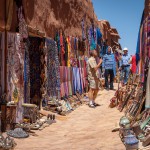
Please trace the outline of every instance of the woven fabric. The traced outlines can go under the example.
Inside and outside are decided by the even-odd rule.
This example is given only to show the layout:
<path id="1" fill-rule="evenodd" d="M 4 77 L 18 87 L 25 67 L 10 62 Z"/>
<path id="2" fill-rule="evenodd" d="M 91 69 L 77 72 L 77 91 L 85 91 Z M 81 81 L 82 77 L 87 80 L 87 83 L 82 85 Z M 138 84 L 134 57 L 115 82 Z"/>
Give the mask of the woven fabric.
<path id="1" fill-rule="evenodd" d="M 23 80 L 24 64 L 24 51 L 21 47 L 21 43 L 20 40 L 21 38 L 19 34 L 12 33 L 8 33 L 7 44 L 8 42 L 7 47 L 8 54 L 7 57 L 7 85 L 8 91 L 7 96 L 8 94 L 8 100 L 11 101 L 11 100 L 16 102 L 17 103 L 18 103 L 17 107 L 16 122 L 19 122 L 22 118 L 22 113 L 21 104 L 24 99 L 24 84 Z"/>
<path id="2" fill-rule="evenodd" d="M 55 41 L 51 39 L 46 39 L 47 55 L 47 91 L 48 95 L 52 97 L 54 96 L 58 96 L 58 93 L 60 93 L 60 66 L 58 56 L 58 51 L 57 46 Z"/>
<path id="3" fill-rule="evenodd" d="M 146 101 L 145 106 L 146 108 L 150 108 L 150 62 L 149 64 L 149 68 L 148 73 L 147 81 L 146 85 L 147 83 L 146 94 Z"/>

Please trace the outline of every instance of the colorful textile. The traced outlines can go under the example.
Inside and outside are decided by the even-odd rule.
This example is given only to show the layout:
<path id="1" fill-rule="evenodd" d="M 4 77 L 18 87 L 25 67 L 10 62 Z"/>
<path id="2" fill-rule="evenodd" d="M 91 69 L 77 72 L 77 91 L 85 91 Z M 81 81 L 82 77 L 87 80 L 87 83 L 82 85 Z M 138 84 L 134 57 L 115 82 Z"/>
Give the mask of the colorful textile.
<path id="1" fill-rule="evenodd" d="M 8 33 L 7 40 L 8 43 L 7 46 L 8 53 L 7 58 L 7 89 L 8 87 L 7 96 L 9 97 L 7 97 L 9 101 L 14 101 L 17 103 L 18 103 L 17 109 L 17 113 L 16 122 L 19 122 L 22 118 L 22 110 L 20 109 L 22 101 L 23 101 L 24 97 L 24 88 L 23 79 L 23 75 L 24 69 L 23 71 L 24 61 L 24 52 L 22 48 L 21 50 L 21 45 L 20 40 L 21 38 L 19 34 L 12 33 Z"/>
<path id="2" fill-rule="evenodd" d="M 107 45 L 102 45 L 102 47 L 100 51 L 100 57 L 103 57 L 106 53 L 107 55 L 107 51 L 108 47 Z"/>
<path id="3" fill-rule="evenodd" d="M 131 69 L 132 73 L 136 73 L 136 55 L 134 55 L 132 56 L 131 65 Z"/>
<path id="4" fill-rule="evenodd" d="M 61 60 L 61 65 L 64 66 L 65 66 L 64 53 L 65 55 L 64 42 L 63 36 L 61 31 L 60 36 L 60 46 L 61 52 L 60 50 Z"/>
<path id="5" fill-rule="evenodd" d="M 79 68 L 75 67 L 73 67 L 73 72 L 72 85 L 73 85 L 72 90 L 73 88 L 73 93 L 74 95 L 77 91 L 81 93 L 82 93 L 82 88 L 80 75 L 79 70 Z"/>
<path id="6" fill-rule="evenodd" d="M 148 75 L 147 79 L 147 83 L 145 84 L 147 84 L 146 93 L 146 101 L 145 106 L 146 108 L 150 108 L 150 62 L 149 64 Z"/>
<path id="7" fill-rule="evenodd" d="M 101 43 L 102 33 L 101 34 L 100 28 L 97 27 L 96 29 L 97 35 L 97 43 L 100 47 Z"/>
<path id="8" fill-rule="evenodd" d="M 25 50 L 24 54 L 25 52 L 24 59 L 24 102 L 26 103 L 30 103 L 30 87 L 29 89 L 30 85 L 30 71 L 29 56 L 29 48 L 30 44 L 28 40 L 26 41 L 28 42 L 24 43 L 24 52 Z"/>
<path id="9" fill-rule="evenodd" d="M 137 45 L 136 53 L 137 63 L 136 61 L 138 68 L 139 75 L 140 73 L 143 81 L 144 76 L 144 72 L 145 58 L 148 57 L 150 58 L 150 16 L 148 16 L 148 17 L 144 19 L 144 12 L 141 20 L 141 23 L 139 33 Z"/>
<path id="10" fill-rule="evenodd" d="M 71 66 L 70 61 L 70 56 L 71 50 L 70 37 L 67 38 L 68 46 L 68 55 L 67 66 L 70 67 Z"/>
<path id="11" fill-rule="evenodd" d="M 50 97 L 51 97 L 55 96 L 59 98 L 58 96 L 60 92 L 60 66 L 58 56 L 58 51 L 57 46 L 55 41 L 51 39 L 46 39 L 47 55 L 47 92 Z"/>
<path id="12" fill-rule="evenodd" d="M 23 13 L 23 9 L 22 6 L 18 9 L 18 13 L 19 25 L 19 34 L 20 34 L 22 39 L 20 40 L 25 39 L 29 38 L 28 37 L 28 29 L 26 28 L 28 28 L 26 23 L 25 20 Z"/>
<path id="13" fill-rule="evenodd" d="M 84 20 L 83 18 L 81 22 L 82 32 L 82 38 L 84 41 L 86 37 L 85 34 L 85 28 L 84 24 Z"/>

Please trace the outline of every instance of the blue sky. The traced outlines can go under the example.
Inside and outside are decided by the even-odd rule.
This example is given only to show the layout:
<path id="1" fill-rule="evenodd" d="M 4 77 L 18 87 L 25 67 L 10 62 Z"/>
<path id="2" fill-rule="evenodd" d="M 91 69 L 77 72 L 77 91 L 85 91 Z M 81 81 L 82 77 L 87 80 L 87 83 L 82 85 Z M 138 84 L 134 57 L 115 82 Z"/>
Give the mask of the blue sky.
<path id="1" fill-rule="evenodd" d="M 99 20 L 107 20 L 110 22 L 111 26 L 116 28 L 118 31 L 120 35 L 121 39 L 120 41 L 122 48 L 127 47 L 129 50 L 129 54 L 134 54 L 136 50 L 136 48 L 138 33 L 139 28 L 143 10 L 144 8 L 144 1 L 146 0 L 92 0 L 95 12 Z"/>

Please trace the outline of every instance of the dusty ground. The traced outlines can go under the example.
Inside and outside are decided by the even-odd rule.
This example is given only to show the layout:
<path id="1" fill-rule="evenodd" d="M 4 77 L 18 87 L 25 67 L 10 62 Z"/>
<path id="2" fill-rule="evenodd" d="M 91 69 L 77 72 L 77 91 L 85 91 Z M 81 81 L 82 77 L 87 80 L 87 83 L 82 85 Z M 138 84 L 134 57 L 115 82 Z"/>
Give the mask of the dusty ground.
<path id="1" fill-rule="evenodd" d="M 103 105 L 94 109 L 90 108 L 86 105 L 81 106 L 78 108 L 73 112 L 66 117 L 62 117 L 62 119 L 57 120 L 57 123 L 50 126 L 41 131 L 37 131 L 38 136 L 30 136 L 29 138 L 25 139 L 16 139 L 15 141 L 17 142 L 17 146 L 14 150 L 125 150 L 124 146 L 120 140 L 119 135 L 118 137 L 118 132 L 111 132 L 111 131 L 122 115 L 116 108 L 112 109 L 108 107 L 110 98 L 114 95 L 114 91 L 110 91 L 108 92 L 104 90 L 105 91 L 100 91 L 97 100 L 98 103 Z"/>

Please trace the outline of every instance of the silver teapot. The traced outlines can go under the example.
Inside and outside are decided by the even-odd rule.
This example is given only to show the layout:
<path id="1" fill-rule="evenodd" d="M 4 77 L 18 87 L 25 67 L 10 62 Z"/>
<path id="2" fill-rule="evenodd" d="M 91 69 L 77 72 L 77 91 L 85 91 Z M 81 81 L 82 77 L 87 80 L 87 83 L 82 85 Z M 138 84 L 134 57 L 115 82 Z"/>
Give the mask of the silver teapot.
<path id="1" fill-rule="evenodd" d="M 123 127 L 130 124 L 130 122 L 128 118 L 124 116 L 120 119 L 120 121 L 119 125 L 122 127 Z"/>

